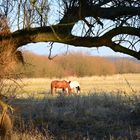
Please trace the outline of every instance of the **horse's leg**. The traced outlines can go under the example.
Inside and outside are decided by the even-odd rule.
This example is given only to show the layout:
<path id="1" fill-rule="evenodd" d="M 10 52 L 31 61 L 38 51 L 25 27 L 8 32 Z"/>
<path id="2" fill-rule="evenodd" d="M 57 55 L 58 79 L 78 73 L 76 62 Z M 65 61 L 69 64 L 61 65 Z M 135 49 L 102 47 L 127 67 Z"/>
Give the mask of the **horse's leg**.
<path id="1" fill-rule="evenodd" d="M 76 87 L 77 93 L 80 93 L 80 87 L 78 87 L 80 86 Z"/>
<path id="2" fill-rule="evenodd" d="M 69 93 L 69 89 L 67 88 L 65 89 L 66 93 L 70 94 Z"/>
<path id="3" fill-rule="evenodd" d="M 76 93 L 78 93 L 78 87 L 76 87 Z"/>
<path id="4" fill-rule="evenodd" d="M 62 90 L 63 94 L 65 90 L 63 87 Z"/>
<path id="5" fill-rule="evenodd" d="M 51 93 L 53 96 L 53 88 L 51 88 Z"/>
<path id="6" fill-rule="evenodd" d="M 67 93 L 67 88 L 63 88 L 63 93 L 67 95 L 68 91 Z"/>
<path id="7" fill-rule="evenodd" d="M 51 90 L 51 94 L 54 95 L 55 95 L 56 91 L 56 88 L 52 87 Z"/>
<path id="8" fill-rule="evenodd" d="M 67 89 L 68 89 L 68 93 L 69 95 L 72 94 L 72 90 L 69 86 Z"/>
<path id="9" fill-rule="evenodd" d="M 51 84 L 51 93 L 53 96 L 54 92 L 54 88 L 52 82 Z"/>
<path id="10" fill-rule="evenodd" d="M 51 87 L 51 94 L 54 95 L 54 89 L 55 88 Z"/>
<path id="11" fill-rule="evenodd" d="M 64 94 L 66 91 L 66 89 L 64 88 L 62 88 Z"/>
<path id="12" fill-rule="evenodd" d="M 55 94 L 56 94 L 57 88 L 54 89 Z"/>

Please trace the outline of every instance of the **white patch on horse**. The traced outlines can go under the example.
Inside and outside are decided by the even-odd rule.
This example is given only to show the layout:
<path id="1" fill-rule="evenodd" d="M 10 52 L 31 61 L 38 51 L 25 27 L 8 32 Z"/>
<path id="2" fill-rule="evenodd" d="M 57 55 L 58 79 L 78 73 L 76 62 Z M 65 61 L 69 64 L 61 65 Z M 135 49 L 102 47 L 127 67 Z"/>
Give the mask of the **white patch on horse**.
<path id="1" fill-rule="evenodd" d="M 80 85 L 78 81 L 69 81 L 70 85 L 70 87 L 74 92 L 79 93 L 80 93 Z"/>

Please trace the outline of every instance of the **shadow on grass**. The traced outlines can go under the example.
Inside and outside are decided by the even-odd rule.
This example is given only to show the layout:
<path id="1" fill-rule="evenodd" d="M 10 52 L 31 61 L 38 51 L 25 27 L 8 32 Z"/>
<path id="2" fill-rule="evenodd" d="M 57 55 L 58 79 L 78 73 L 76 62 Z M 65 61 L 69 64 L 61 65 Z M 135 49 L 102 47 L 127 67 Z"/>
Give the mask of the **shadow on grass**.
<path id="1" fill-rule="evenodd" d="M 116 94 L 100 93 L 94 93 L 86 96 L 78 95 L 66 96 L 60 95 L 55 97 L 47 96 L 42 99 L 36 99 L 33 97 L 26 99 L 16 99 L 11 103 L 15 108 L 15 114 L 14 118 L 15 124 L 15 129 L 18 129 L 22 131 L 33 130 L 31 129 L 36 128 L 45 135 L 46 130 L 58 140 L 91 140 L 95 139 L 99 140 L 102 139 L 106 140 L 121 139 L 140 139 L 140 107 L 138 103 L 140 98 L 139 96 L 135 96 L 131 97 L 122 96 L 121 93 Z"/>

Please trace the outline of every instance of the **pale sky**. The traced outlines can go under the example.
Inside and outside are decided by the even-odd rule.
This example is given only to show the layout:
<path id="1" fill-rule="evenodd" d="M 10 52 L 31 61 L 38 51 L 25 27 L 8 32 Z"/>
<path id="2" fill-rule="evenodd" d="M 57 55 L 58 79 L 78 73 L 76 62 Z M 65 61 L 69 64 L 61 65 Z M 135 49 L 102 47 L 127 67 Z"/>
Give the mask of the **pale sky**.
<path id="1" fill-rule="evenodd" d="M 93 48 L 79 47 L 70 46 L 69 44 L 69 46 L 62 44 L 58 43 L 54 43 L 52 50 L 52 56 L 63 54 L 66 55 L 64 54 L 75 52 L 79 52 L 88 54 L 94 56 L 107 56 L 118 57 L 118 56 L 122 57 L 126 57 L 127 56 L 128 58 L 128 55 L 126 55 L 121 53 L 117 53 L 106 47 L 102 47 L 98 49 L 94 47 Z M 48 56 L 49 52 L 49 43 L 45 43 L 44 42 L 40 43 L 31 43 L 21 47 L 22 51 L 29 51 L 35 53 L 35 54 L 44 55 Z"/>

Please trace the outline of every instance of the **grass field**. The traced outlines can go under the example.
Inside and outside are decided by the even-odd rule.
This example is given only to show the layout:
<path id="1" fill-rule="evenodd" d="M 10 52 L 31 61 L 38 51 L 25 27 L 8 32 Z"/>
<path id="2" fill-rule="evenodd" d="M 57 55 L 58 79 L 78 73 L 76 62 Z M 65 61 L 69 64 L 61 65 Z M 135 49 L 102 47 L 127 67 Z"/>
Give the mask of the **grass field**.
<path id="1" fill-rule="evenodd" d="M 74 77 L 62 78 L 68 80 L 75 80 L 79 81 L 81 86 L 82 92 L 78 95 L 74 94 L 70 96 L 64 96 L 59 91 L 57 95 L 52 97 L 50 93 L 50 82 L 54 79 L 23 79 L 16 81 L 5 81 L 5 90 L 7 85 L 7 91 L 11 91 L 11 95 L 15 93 L 17 98 L 13 99 L 11 103 L 15 110 L 13 117 L 15 123 L 14 127 L 13 140 L 22 140 L 24 136 L 24 140 L 49 140 L 53 139 L 60 140 L 139 140 L 140 138 L 140 74 L 127 74 L 123 75 L 103 76 L 99 77 L 95 76 L 91 77 L 87 77 L 79 78 Z M 15 82 L 19 83 L 18 88 L 14 86 Z"/>
<path id="2" fill-rule="evenodd" d="M 68 81 L 71 80 L 76 80 L 80 83 L 81 87 L 81 95 L 85 95 L 94 93 L 94 92 L 98 93 L 105 92 L 117 93 L 118 91 L 125 92 L 125 94 L 133 94 L 136 92 L 140 92 L 140 74 L 126 74 L 122 75 L 104 76 L 96 76 L 79 78 L 75 77 L 68 77 L 58 80 L 62 80 L 64 79 Z M 28 96 L 29 95 L 41 96 L 50 94 L 50 85 L 51 81 L 58 78 L 49 79 L 45 78 L 39 78 L 35 79 L 35 78 L 28 79 L 24 78 L 17 81 L 20 86 L 16 91 L 18 95 L 25 94 Z M 14 83 L 16 82 L 10 81 L 12 85 Z M 9 86 L 9 81 L 8 84 Z"/>

